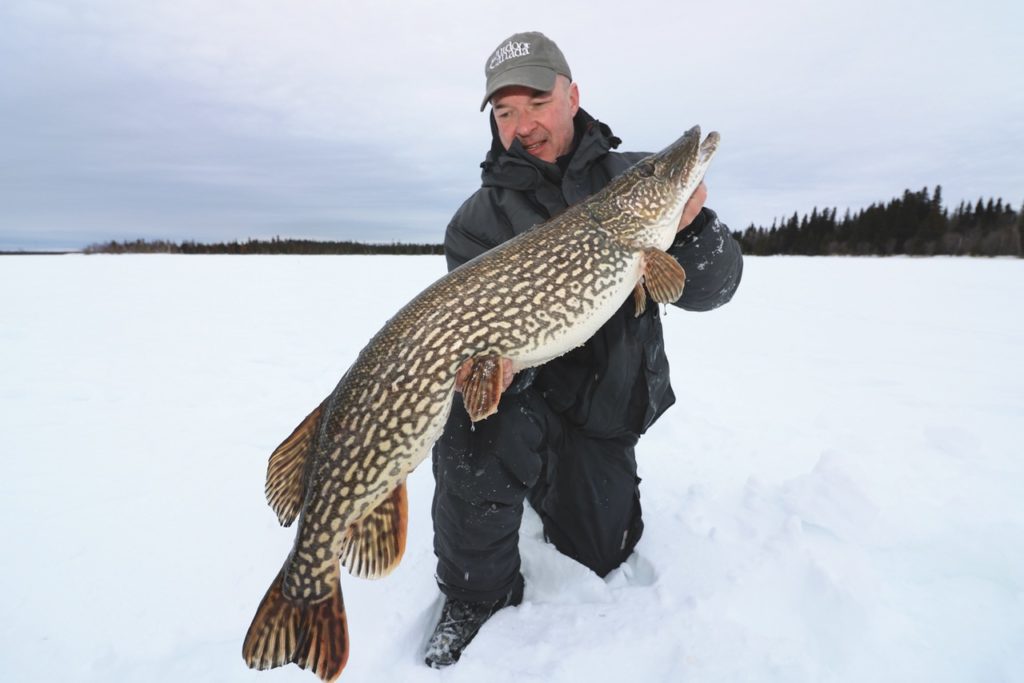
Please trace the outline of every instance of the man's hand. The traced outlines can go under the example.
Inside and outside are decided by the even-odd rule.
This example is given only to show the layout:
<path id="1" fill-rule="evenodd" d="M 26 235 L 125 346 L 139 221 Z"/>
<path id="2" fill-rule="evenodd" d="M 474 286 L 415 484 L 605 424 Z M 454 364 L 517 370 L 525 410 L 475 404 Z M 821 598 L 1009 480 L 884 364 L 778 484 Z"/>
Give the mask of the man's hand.
<path id="1" fill-rule="evenodd" d="M 707 197 L 707 189 L 703 180 L 697 188 L 696 188 L 684 207 L 680 222 L 677 228 L 677 233 L 691 224 L 700 212 L 703 207 Z"/>

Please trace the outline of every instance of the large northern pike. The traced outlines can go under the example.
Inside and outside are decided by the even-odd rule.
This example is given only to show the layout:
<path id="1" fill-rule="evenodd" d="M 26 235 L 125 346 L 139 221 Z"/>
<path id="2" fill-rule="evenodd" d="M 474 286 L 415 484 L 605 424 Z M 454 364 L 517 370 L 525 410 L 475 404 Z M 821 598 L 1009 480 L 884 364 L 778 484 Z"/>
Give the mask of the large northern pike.
<path id="1" fill-rule="evenodd" d="M 702 143 L 696 126 L 667 148 L 635 164 L 596 194 L 545 223 L 489 251 L 444 276 L 407 304 L 372 338 L 334 390 L 270 456 L 266 486 L 267 499 L 284 527 L 299 519 L 294 546 L 258 608 L 242 647 L 248 666 L 264 670 L 293 662 L 331 682 L 341 674 L 349 653 L 346 617 L 339 580 L 341 564 L 357 577 L 380 578 L 395 568 L 404 552 L 407 516 L 406 477 L 426 456 L 443 429 L 455 390 L 461 390 L 469 417 L 476 422 L 495 412 L 501 395 L 515 372 L 547 362 L 586 342 L 632 293 L 638 316 L 645 308 L 648 293 L 654 302 L 673 302 L 681 296 L 686 279 L 681 265 L 665 252 L 673 241 L 686 202 L 701 181 L 719 142 L 718 133 L 710 133 Z"/>

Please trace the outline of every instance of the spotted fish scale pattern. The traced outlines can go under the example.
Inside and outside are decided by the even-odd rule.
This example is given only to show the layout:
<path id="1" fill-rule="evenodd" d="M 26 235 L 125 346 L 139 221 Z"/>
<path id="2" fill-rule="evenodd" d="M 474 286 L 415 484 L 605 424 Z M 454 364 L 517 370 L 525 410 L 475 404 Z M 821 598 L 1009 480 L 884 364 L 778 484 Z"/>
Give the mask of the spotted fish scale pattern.
<path id="1" fill-rule="evenodd" d="M 366 348 L 329 398 L 328 417 L 318 438 L 331 444 L 315 462 L 311 474 L 309 499 L 300 520 L 298 543 L 286 576 L 286 595 L 315 602 L 331 590 L 322 579 L 332 561 L 342 553 L 346 529 L 378 506 L 428 453 L 447 417 L 458 367 L 468 358 L 494 353 L 512 360 L 516 369 L 536 365 L 563 352 L 560 342 L 583 327 L 599 327 L 598 311 L 607 305 L 618 307 L 635 284 L 628 280 L 629 264 L 638 258 L 592 222 L 577 221 L 574 228 L 558 223 L 548 224 L 508 260 L 487 259 L 455 273 L 424 292 L 390 320 Z"/>
<path id="2" fill-rule="evenodd" d="M 667 303 L 680 297 L 686 277 L 678 263 L 663 251 L 673 239 L 685 201 L 699 183 L 718 141 L 714 132 L 701 145 L 697 127 L 669 147 L 616 178 L 604 190 L 540 226 L 501 245 L 444 276 L 407 304 L 372 338 L 332 392 L 272 454 L 268 468 L 267 497 L 283 525 L 299 520 L 294 547 L 258 608 L 243 645 L 243 656 L 251 668 L 266 669 L 293 662 L 327 680 L 335 680 L 348 658 L 347 622 L 339 582 L 339 562 L 355 575 L 374 579 L 385 575 L 397 565 L 404 549 L 407 513 L 405 478 L 424 459 L 443 428 L 457 385 L 462 388 L 471 419 L 482 419 L 496 409 L 505 375 L 544 363 L 584 343 L 620 306 L 632 291 L 639 315 L 648 296 Z M 471 392 L 482 401 L 469 402 Z"/>

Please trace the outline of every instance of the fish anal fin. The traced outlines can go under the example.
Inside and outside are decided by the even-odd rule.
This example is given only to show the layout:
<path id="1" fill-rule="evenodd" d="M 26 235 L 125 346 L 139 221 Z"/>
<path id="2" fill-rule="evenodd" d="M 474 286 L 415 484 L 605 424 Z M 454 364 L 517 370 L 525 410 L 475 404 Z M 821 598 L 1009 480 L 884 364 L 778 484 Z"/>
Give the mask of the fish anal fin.
<path id="1" fill-rule="evenodd" d="M 646 303 L 647 295 L 642 280 L 639 279 L 633 290 L 633 296 L 635 307 L 635 317 L 638 317 L 643 314 L 646 309 Z"/>
<path id="2" fill-rule="evenodd" d="M 315 445 L 316 432 L 321 414 L 327 401 L 325 400 L 305 418 L 275 450 L 269 458 L 265 489 L 267 501 L 278 517 L 281 524 L 286 527 L 291 525 L 296 518 L 305 496 L 305 476 L 306 464 Z"/>
<path id="3" fill-rule="evenodd" d="M 264 670 L 293 663 L 316 674 L 322 681 L 334 681 L 339 677 L 347 662 L 349 651 L 349 642 L 344 604 L 338 577 L 337 563 L 327 578 L 334 588 L 327 598 L 315 603 L 305 603 L 287 598 L 281 588 L 285 571 L 284 567 L 269 588 L 258 609 L 244 640 L 242 653 L 249 668 Z"/>
<path id="4" fill-rule="evenodd" d="M 685 285 L 686 275 L 684 270 L 677 260 L 664 251 L 654 248 L 644 250 L 644 282 L 647 290 L 653 300 L 659 303 L 673 303 L 681 297 Z"/>
<path id="5" fill-rule="evenodd" d="M 456 377 L 456 389 L 462 392 L 464 405 L 471 421 L 475 422 L 484 419 L 497 411 L 502 392 L 509 386 L 514 375 L 511 361 L 496 354 L 486 354 L 467 359 L 460 368 Z"/>
<path id="6" fill-rule="evenodd" d="M 408 495 L 404 481 L 369 514 L 347 530 L 340 560 L 352 575 L 362 578 L 377 579 L 387 575 L 397 567 L 405 551 L 408 519 Z"/>

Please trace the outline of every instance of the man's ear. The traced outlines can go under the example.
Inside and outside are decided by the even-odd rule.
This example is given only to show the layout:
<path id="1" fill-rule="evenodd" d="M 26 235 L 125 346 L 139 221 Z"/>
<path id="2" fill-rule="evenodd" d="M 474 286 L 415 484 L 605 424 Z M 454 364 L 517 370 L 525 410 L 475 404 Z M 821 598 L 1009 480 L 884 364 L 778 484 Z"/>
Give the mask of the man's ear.
<path id="1" fill-rule="evenodd" d="M 571 114 L 574 118 L 579 109 L 579 90 L 576 83 L 572 82 L 569 86 L 569 97 Z"/>

